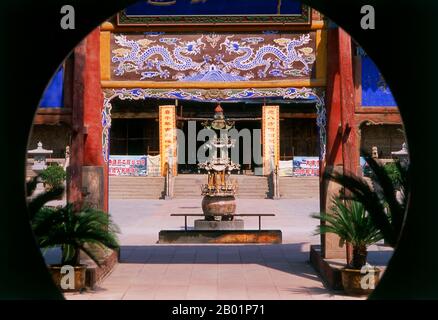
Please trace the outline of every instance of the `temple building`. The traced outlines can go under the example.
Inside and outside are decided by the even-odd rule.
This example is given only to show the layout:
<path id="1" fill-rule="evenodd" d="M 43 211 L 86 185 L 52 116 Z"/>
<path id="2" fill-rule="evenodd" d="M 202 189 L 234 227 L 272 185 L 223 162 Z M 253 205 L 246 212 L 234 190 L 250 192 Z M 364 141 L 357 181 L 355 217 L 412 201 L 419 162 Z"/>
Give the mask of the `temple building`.
<path id="1" fill-rule="evenodd" d="M 67 58 L 52 80 L 40 104 L 29 145 L 32 150 L 39 140 L 54 153 L 54 157 L 64 157 L 65 146 L 70 146 L 70 162 L 68 188 L 68 201 L 89 201 L 108 211 L 108 197 L 129 194 L 131 198 L 160 198 L 166 193 L 165 177 L 170 174 L 174 180 L 174 197 L 179 191 L 185 198 L 199 191 L 198 183 L 192 188 L 182 187 L 186 178 L 198 179 L 198 160 L 192 156 L 204 144 L 198 137 L 203 122 L 213 117 L 215 108 L 219 104 L 239 133 L 247 132 L 251 140 L 249 150 L 243 141 L 239 146 L 239 170 L 235 176 L 257 179 L 255 183 L 266 188 L 266 192 L 247 191 L 256 196 L 277 198 L 270 179 L 274 171 L 280 175 L 278 197 L 287 197 L 295 192 L 302 192 L 303 177 L 309 178 L 312 191 L 320 195 L 321 209 L 326 209 L 331 194 L 337 189 L 320 177 L 321 170 L 338 168 L 360 174 L 360 150 L 377 147 L 380 158 L 391 158 L 391 152 L 400 150 L 404 141 L 401 118 L 390 90 L 375 64 L 347 33 L 321 14 L 299 1 L 241 1 L 249 4 L 240 6 L 233 0 L 191 2 L 179 0 L 166 7 L 166 1 L 141 1 L 123 10 L 91 32 Z M 330 234 L 323 237 L 323 249 L 326 257 L 337 257 L 345 254 Z M 244 156 L 250 151 L 250 161 Z"/>

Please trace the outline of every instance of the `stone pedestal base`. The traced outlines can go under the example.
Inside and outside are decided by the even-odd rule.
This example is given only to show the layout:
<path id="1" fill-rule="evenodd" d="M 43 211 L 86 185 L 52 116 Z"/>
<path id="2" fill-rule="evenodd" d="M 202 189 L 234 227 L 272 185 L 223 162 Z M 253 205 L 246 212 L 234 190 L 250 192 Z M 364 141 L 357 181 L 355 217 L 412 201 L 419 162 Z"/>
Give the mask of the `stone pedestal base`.
<path id="1" fill-rule="evenodd" d="M 267 244 L 282 244 L 282 234 L 281 230 L 216 230 L 161 230 L 159 233 L 159 238 L 158 243 L 163 244 L 198 244 L 202 243 L 219 244 L 246 244 L 250 243 Z"/>
<path id="2" fill-rule="evenodd" d="M 215 221 L 199 220 L 195 220 L 194 225 L 194 229 L 197 230 L 243 230 L 244 228 L 244 222 L 245 221 L 236 219 L 232 221 Z"/>

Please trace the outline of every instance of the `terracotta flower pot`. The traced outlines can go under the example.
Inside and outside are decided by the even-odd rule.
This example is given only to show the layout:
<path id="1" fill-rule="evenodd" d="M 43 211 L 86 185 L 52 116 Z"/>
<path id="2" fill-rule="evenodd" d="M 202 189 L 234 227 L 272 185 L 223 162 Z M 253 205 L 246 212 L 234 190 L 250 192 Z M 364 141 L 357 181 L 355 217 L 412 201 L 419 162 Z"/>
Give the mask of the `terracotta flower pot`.
<path id="1" fill-rule="evenodd" d="M 61 273 L 62 265 L 49 265 L 49 269 L 52 275 L 52 278 L 54 282 L 58 287 L 61 291 L 68 292 L 79 291 L 86 288 L 86 273 L 87 265 L 82 265 L 74 266 L 74 289 L 63 289 L 61 285 L 63 277 L 64 277 L 69 273 Z"/>
<path id="2" fill-rule="evenodd" d="M 374 289 L 378 282 L 380 278 L 380 274 L 381 270 L 375 267 L 371 267 L 368 274 L 361 271 L 357 269 L 350 269 L 346 268 L 342 270 L 342 282 L 344 290 L 347 294 L 352 295 L 359 295 L 357 296 L 369 295 Z"/>
<path id="3" fill-rule="evenodd" d="M 236 208 L 236 200 L 234 196 L 204 196 L 202 202 L 202 206 L 203 212 L 206 217 L 206 220 L 213 220 L 215 216 L 222 216 L 222 220 L 232 220 L 233 215 L 235 214 Z"/>

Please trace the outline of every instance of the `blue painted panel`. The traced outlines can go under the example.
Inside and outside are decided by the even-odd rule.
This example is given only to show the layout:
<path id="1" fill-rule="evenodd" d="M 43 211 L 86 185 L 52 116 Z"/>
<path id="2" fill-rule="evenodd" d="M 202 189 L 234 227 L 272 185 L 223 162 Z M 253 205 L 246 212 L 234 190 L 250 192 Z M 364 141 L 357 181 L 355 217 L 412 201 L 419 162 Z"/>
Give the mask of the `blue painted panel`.
<path id="1" fill-rule="evenodd" d="M 262 14 L 273 15 L 277 14 L 278 0 L 221 0 L 217 1 L 209 0 L 159 0 L 145 1 L 145 0 L 136 3 L 126 9 L 125 12 L 127 16 L 172 15 L 258 15 Z M 282 0 L 280 10 L 281 14 L 301 14 L 301 1 Z M 154 5 L 149 2 L 163 3 L 162 4 L 170 3 L 168 5 Z"/>
<path id="2" fill-rule="evenodd" d="M 366 56 L 362 56 L 362 106 L 365 107 L 396 107 L 397 104 L 393 96 L 389 87 L 381 74 L 379 70 L 370 57 L 365 55 Z"/>
<path id="3" fill-rule="evenodd" d="M 63 107 L 63 68 L 60 69 L 53 78 L 50 83 L 43 95 L 39 108 L 59 108 Z"/>

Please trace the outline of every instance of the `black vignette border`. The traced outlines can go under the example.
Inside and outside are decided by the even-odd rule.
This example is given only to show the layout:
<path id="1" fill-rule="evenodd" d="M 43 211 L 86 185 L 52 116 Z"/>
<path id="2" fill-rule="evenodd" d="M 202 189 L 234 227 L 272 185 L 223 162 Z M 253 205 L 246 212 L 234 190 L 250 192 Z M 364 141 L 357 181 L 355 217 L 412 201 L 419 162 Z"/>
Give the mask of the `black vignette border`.
<path id="1" fill-rule="evenodd" d="M 401 1 L 379 0 L 303 0 L 308 4 L 326 15 L 349 32 L 374 60 L 384 75 L 396 98 L 403 118 L 411 157 L 413 184 L 406 226 L 400 244 L 391 261 L 387 272 L 371 298 L 380 299 L 438 298 L 438 258 L 435 252 L 438 240 L 435 236 L 438 219 L 436 212 L 436 182 L 438 178 L 436 167 L 437 134 L 435 129 L 437 116 L 435 86 L 438 67 L 438 47 L 435 43 L 437 27 L 435 14 L 438 8 L 438 3 L 432 0 Z M 115 0 L 103 2 L 95 0 L 74 0 L 68 2 L 76 8 L 76 30 L 63 31 L 59 26 L 60 8 L 66 2 L 55 0 L 37 2 L 28 0 L 16 1 L 7 0 L 0 3 L 3 48 L 0 52 L 0 58 L 3 63 L 0 86 L 2 95 L 1 140 L 3 165 L 2 202 L 0 229 L 0 241 L 6 252 L 2 259 L 1 268 L 6 268 L 1 274 L 0 298 L 12 299 L 35 298 L 58 299 L 62 297 L 49 281 L 49 276 L 33 239 L 31 231 L 26 219 L 26 210 L 24 198 L 24 163 L 28 137 L 36 107 L 44 89 L 57 67 L 74 46 L 95 27 L 118 11 L 134 1 Z M 360 7 L 365 4 L 374 6 L 376 13 L 376 30 L 365 31 L 360 28 Z"/>

